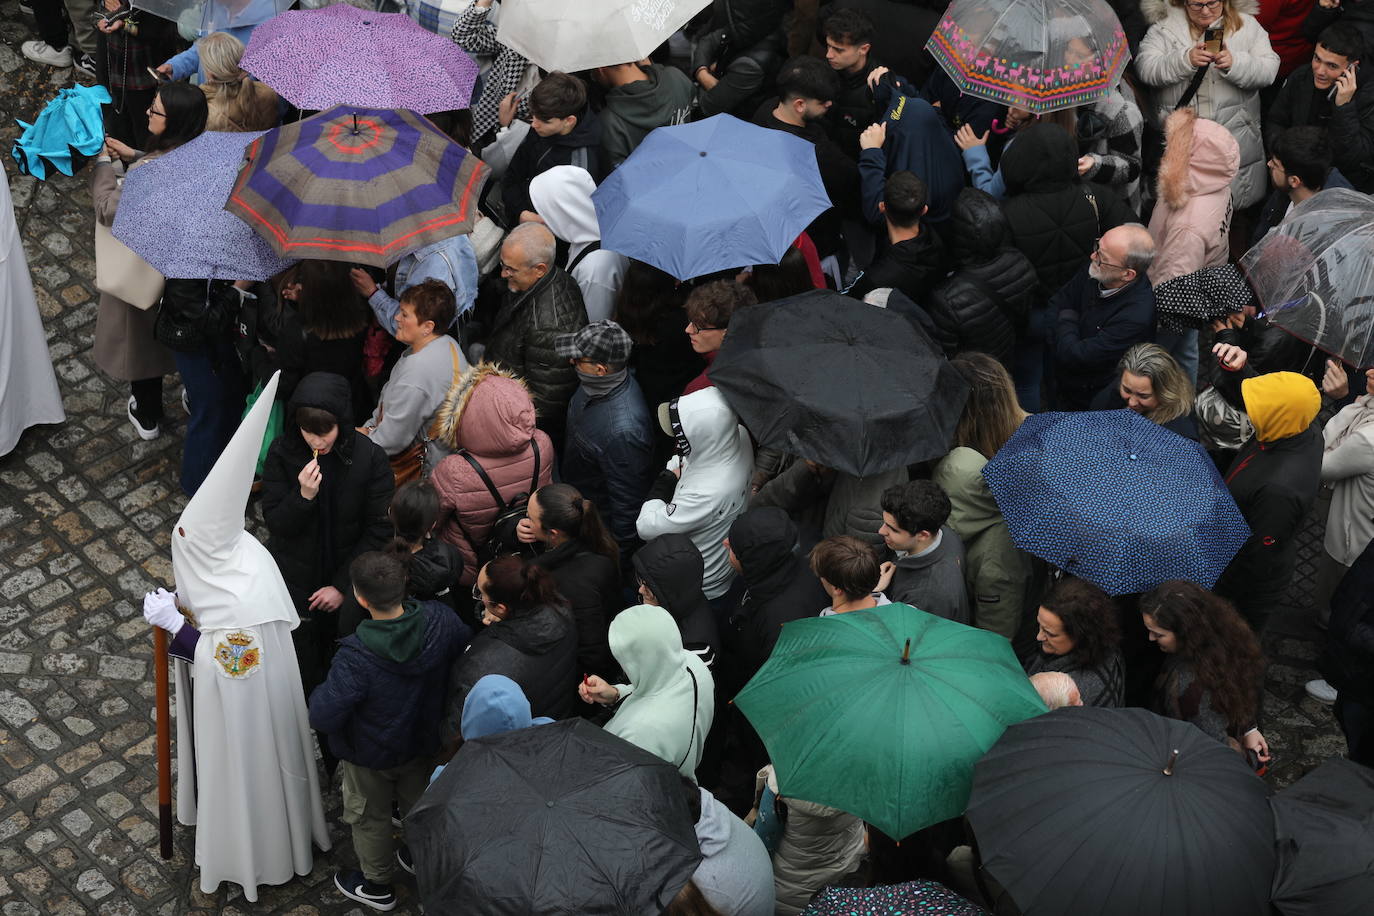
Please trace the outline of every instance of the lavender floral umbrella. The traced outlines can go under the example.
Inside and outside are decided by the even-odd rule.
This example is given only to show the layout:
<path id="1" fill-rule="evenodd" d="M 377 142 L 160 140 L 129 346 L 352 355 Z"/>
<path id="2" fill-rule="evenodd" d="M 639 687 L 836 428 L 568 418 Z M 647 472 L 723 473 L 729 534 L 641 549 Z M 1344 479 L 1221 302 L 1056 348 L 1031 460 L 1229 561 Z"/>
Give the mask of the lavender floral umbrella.
<path id="1" fill-rule="evenodd" d="M 319 10 L 286 11 L 254 30 L 240 65 L 300 109 L 322 110 L 341 105 L 388 109 L 407 109 L 424 114 L 468 108 L 479 66 L 452 41 L 423 29 L 405 14 L 365 12 L 342 2 Z"/>
<path id="2" fill-rule="evenodd" d="M 1130 58 L 1127 41 L 1115 12 L 1102 0 L 952 0 L 926 46 L 963 93 L 1040 114 L 1091 103 L 1107 95 L 1117 85 Z"/>
<path id="3" fill-rule="evenodd" d="M 169 278 L 192 279 L 208 278 L 265 280 L 295 263 L 276 254 L 270 245 L 241 220 L 224 210 L 248 144 L 263 132 L 206 132 L 164 155 L 131 169 L 124 183 L 113 227 L 113 234 Z"/>

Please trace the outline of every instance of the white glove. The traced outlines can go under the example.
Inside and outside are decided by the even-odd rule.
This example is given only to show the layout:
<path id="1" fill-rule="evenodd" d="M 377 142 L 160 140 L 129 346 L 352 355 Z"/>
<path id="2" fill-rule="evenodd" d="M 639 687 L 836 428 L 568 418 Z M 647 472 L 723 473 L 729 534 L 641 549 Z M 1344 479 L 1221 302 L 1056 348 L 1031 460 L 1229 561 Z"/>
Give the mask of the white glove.
<path id="1" fill-rule="evenodd" d="M 162 628 L 175 636 L 186 620 L 176 607 L 176 594 L 167 592 L 164 588 L 160 588 L 144 596 L 143 615 L 148 623 Z"/>

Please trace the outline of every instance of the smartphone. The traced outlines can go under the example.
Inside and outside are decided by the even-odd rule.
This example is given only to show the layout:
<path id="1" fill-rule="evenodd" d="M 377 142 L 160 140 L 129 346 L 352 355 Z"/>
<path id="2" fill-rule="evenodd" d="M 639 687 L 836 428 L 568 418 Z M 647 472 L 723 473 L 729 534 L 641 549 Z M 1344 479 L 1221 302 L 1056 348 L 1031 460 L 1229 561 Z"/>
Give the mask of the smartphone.
<path id="1" fill-rule="evenodd" d="M 146 67 L 147 72 L 156 80 L 159 82 L 165 82 L 170 81 L 170 77 L 158 71 L 152 67 Z"/>
<path id="2" fill-rule="evenodd" d="M 1203 31 L 1203 44 L 1206 51 L 1215 54 L 1220 52 L 1224 48 L 1223 39 L 1224 27 L 1219 27 L 1208 28 Z"/>
<path id="3" fill-rule="evenodd" d="M 1338 80 L 1328 92 L 1327 99 L 1328 101 L 1333 100 L 1338 90 Z M 1357 60 L 1351 62 L 1348 66 L 1346 72 L 1356 73 L 1360 62 Z"/>

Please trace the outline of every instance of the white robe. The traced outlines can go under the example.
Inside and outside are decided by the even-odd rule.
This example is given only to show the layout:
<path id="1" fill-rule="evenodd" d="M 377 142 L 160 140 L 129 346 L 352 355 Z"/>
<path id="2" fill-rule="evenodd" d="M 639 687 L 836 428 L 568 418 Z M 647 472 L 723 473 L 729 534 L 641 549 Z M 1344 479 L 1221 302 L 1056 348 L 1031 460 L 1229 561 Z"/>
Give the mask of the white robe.
<path id="1" fill-rule="evenodd" d="M 66 419 L 14 212 L 8 181 L 0 181 L 0 457 L 14 450 L 23 431 L 32 425 L 63 423 Z"/>
<path id="2" fill-rule="evenodd" d="M 289 625 L 283 620 L 246 627 L 202 631 L 192 665 L 176 662 L 177 764 L 177 817 L 182 824 L 196 827 L 195 860 L 201 871 L 200 890 L 212 894 L 224 880 L 240 884 L 248 901 L 257 902 L 257 885 L 279 885 L 312 871 L 312 841 L 323 851 L 331 848 L 320 792 L 312 738 Z M 261 647 L 259 670 L 246 677 L 228 678 L 214 654 L 226 635 L 239 631 L 255 634 Z"/>

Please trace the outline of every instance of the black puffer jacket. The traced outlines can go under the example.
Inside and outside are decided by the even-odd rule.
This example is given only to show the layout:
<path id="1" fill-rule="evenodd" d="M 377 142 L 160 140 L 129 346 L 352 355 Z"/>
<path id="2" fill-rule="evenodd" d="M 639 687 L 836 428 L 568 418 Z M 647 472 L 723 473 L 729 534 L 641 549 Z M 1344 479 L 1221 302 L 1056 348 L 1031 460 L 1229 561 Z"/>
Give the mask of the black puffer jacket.
<path id="1" fill-rule="evenodd" d="M 577 629 L 566 606 L 540 606 L 524 614 L 498 621 L 482 629 L 473 639 L 465 653 L 454 662 L 451 673 L 444 729 L 445 743 L 453 744 L 460 733 L 462 710 L 468 694 L 479 679 L 487 674 L 501 674 L 515 681 L 530 701 L 531 715 L 535 717 L 567 718 L 574 713 L 577 694 Z"/>
<path id="2" fill-rule="evenodd" d="M 1008 195 L 1003 204 L 1013 243 L 1034 266 L 1039 282 L 1036 296 L 1041 304 L 1064 285 L 1087 261 L 1097 239 L 1110 229 L 1136 218 L 1113 190 L 1094 183 L 1081 181 L 1077 173 L 1078 149 L 1073 139 L 1058 124 L 1038 123 L 1023 129 L 1006 149 L 1000 164 Z"/>
<path id="3" fill-rule="evenodd" d="M 538 555 L 532 562 L 546 570 L 553 576 L 559 592 L 569 604 L 576 627 L 578 642 L 577 661 L 580 671 L 594 673 L 613 672 L 615 668 L 608 644 L 608 629 L 611 619 L 623 608 L 617 568 L 614 561 L 589 549 L 579 541 L 571 540 Z"/>
<path id="4" fill-rule="evenodd" d="M 568 403 L 578 384 L 575 372 L 567 359 L 558 355 L 554 342 L 558 334 L 576 332 L 589 322 L 580 289 L 576 281 L 561 268 L 554 267 L 528 291 L 517 293 L 508 291 L 493 322 L 493 328 L 488 338 L 485 359 L 502 365 L 525 382 L 537 411 L 537 426 L 553 437 L 556 446 L 561 443 Z"/>
<path id="5" fill-rule="evenodd" d="M 719 637 L 716 621 L 702 589 L 704 566 L 702 556 L 688 535 L 674 533 L 655 537 L 634 554 L 633 561 L 635 573 L 653 594 L 655 600 L 672 615 L 680 630 L 684 648 L 695 653 L 709 667 L 714 666 Z"/>
<path id="6" fill-rule="evenodd" d="M 730 548 L 737 557 L 747 590 L 737 612 L 731 621 L 732 631 L 727 638 L 730 646 L 730 670 L 719 679 L 730 691 L 729 695 L 741 688 L 767 659 L 780 634 L 783 624 L 798 619 L 815 616 L 829 604 L 828 598 L 797 548 L 798 531 L 784 510 L 776 507 L 752 508 L 736 519 L 729 529 Z"/>
<path id="7" fill-rule="evenodd" d="M 408 590 L 409 596 L 422 600 L 439 598 L 452 604 L 457 596 L 452 593 L 460 581 L 463 571 L 462 557 L 454 546 L 437 538 L 429 538 L 419 551 L 411 555 Z"/>
<path id="8" fill-rule="evenodd" d="M 1009 366 L 1019 327 L 1023 327 L 1035 302 L 1035 268 L 1018 249 L 1012 248 L 1009 227 L 996 199 L 982 190 L 967 188 L 960 192 L 953 210 L 953 240 L 950 249 L 956 268 L 954 273 L 931 293 L 928 310 L 936 326 L 936 339 L 949 357 L 966 350 L 978 350 L 992 355 Z"/>
<path id="9" fill-rule="evenodd" d="M 350 597 L 349 563 L 362 553 L 380 548 L 393 534 L 387 511 L 394 491 L 394 478 L 385 451 L 355 431 L 347 379 L 331 373 L 312 373 L 301 379 L 286 410 L 286 428 L 270 447 L 264 465 L 261 501 L 269 536 L 267 544 L 299 609 L 303 609 L 312 592 L 329 584 Z M 321 408 L 338 418 L 339 434 L 333 449 L 319 457 L 322 479 L 320 492 L 310 501 L 302 497 L 297 475 L 313 456 L 293 419 L 299 407 Z"/>

